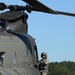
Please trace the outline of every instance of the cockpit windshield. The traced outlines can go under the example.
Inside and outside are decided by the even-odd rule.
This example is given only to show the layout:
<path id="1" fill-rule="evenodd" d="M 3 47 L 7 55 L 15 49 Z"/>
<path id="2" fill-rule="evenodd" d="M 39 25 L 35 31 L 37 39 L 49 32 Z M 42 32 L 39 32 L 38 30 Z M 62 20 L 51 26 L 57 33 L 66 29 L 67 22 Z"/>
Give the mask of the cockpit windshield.
<path id="1" fill-rule="evenodd" d="M 5 20 L 4 19 L 0 19 L 0 32 L 3 32 L 5 29 Z"/>

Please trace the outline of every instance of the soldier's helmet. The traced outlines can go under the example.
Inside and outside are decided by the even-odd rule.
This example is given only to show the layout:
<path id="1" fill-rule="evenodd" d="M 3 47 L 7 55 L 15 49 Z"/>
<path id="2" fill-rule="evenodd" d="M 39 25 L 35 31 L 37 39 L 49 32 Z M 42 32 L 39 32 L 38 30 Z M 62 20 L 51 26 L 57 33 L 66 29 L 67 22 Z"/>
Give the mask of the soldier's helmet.
<path id="1" fill-rule="evenodd" d="M 47 53 L 46 52 L 42 52 L 41 55 L 41 59 L 44 55 L 47 59 Z"/>

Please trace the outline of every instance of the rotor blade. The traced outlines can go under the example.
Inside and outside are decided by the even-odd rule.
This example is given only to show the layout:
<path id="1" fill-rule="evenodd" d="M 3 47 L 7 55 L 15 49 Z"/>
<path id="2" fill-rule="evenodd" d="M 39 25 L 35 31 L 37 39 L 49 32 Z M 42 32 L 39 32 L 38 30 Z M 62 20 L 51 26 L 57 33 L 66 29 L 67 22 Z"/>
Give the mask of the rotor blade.
<path id="1" fill-rule="evenodd" d="M 39 11 L 48 13 L 55 14 L 59 14 L 53 10 L 50 8 L 49 8 L 40 2 L 36 0 L 22 0 L 25 2 L 34 7 Z"/>
<path id="2" fill-rule="evenodd" d="M 59 14 L 69 16 L 75 17 L 75 14 L 66 12 L 58 11 L 53 10 L 50 8 L 46 6 L 40 2 L 36 0 L 22 0 L 25 2 L 29 4 L 33 7 L 32 10 L 34 11 L 38 11 L 47 13 L 54 14 Z"/>
<path id="3" fill-rule="evenodd" d="M 60 15 L 58 14 L 69 16 L 75 17 L 75 14 L 73 13 L 64 12 L 60 11 L 54 11 L 58 13 L 55 15 Z M 33 6 L 31 10 L 36 11 L 41 11 L 35 8 Z M 49 13 L 49 12 L 45 12 L 48 13 Z M 50 13 L 50 14 L 51 14 L 52 13 Z"/>
<path id="4" fill-rule="evenodd" d="M 55 15 L 60 15 L 58 14 L 69 16 L 75 17 L 75 14 L 73 13 L 64 12 L 60 11 L 54 11 L 58 13 Z M 31 10 L 36 11 L 41 11 L 35 8 L 33 6 Z M 48 13 L 50 12 L 45 12 Z"/>
<path id="5" fill-rule="evenodd" d="M 71 16 L 75 17 L 75 14 L 73 13 L 64 12 L 58 11 L 54 11 L 57 12 L 59 14 L 70 16 Z"/>

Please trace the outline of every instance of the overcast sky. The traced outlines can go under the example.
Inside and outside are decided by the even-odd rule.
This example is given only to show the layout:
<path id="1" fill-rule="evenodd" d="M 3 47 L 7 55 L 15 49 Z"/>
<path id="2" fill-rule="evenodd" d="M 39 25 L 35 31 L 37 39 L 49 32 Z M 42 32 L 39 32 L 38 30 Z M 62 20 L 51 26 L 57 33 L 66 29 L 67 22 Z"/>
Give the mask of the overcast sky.
<path id="1" fill-rule="evenodd" d="M 37 45 L 38 49 L 39 57 L 40 60 L 40 56 L 41 52 L 46 52 L 48 55 L 48 59 L 52 62 L 59 61 L 57 62 L 66 61 L 74 61 L 75 63 L 75 17 L 72 17 L 60 15 L 55 15 L 39 12 L 30 12 L 32 13 L 28 13 L 29 17 L 27 23 L 28 21 L 28 28 L 29 26 L 28 34 L 29 34 L 35 38 L 36 40 Z M 75 0 L 38 0 L 43 3 L 52 9 L 55 10 L 63 11 L 68 12 L 75 13 Z M 14 4 L 25 5 L 25 3 L 23 1 L 19 0 L 0 0 L 1 1 L 6 3 L 4 4 L 9 4 L 7 5 Z"/>

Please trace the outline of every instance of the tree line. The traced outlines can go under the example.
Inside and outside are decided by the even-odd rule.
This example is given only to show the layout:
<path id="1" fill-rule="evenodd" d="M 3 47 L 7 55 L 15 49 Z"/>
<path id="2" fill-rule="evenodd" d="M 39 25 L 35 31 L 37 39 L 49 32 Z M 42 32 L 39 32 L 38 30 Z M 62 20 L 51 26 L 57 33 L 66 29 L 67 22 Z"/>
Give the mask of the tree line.
<path id="1" fill-rule="evenodd" d="M 69 61 L 64 61 L 60 62 L 53 62 L 49 63 L 48 71 L 48 75 L 75 75 L 75 62 Z"/>

